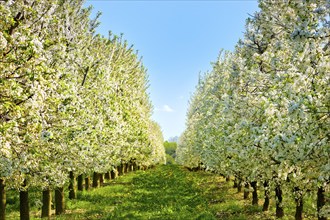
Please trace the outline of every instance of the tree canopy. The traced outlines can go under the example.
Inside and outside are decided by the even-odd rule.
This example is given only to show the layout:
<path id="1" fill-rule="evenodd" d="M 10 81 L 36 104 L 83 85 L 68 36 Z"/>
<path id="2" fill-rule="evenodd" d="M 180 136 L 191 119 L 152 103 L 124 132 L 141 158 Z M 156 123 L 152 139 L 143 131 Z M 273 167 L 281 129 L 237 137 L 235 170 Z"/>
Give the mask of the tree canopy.
<path id="1" fill-rule="evenodd" d="M 309 190 L 319 188 L 328 188 L 330 180 L 329 142 L 330 106 L 330 95 L 329 91 L 330 79 L 330 22 L 329 18 L 330 8 L 328 1 L 281 1 L 259 0 L 260 11 L 247 18 L 244 38 L 238 42 L 234 52 L 221 52 L 211 71 L 202 76 L 191 99 L 187 117 L 186 129 L 180 138 L 177 154 L 177 162 L 189 167 L 196 167 L 202 164 L 208 169 L 226 175 L 233 175 L 247 182 L 260 181 L 270 181 L 273 187 L 285 186 L 289 189 L 294 189 L 296 197 L 301 197 Z M 330 207 L 326 205 L 320 213 L 327 213 Z"/>
<path id="2" fill-rule="evenodd" d="M 162 135 L 159 125 L 151 120 L 152 106 L 147 90 L 149 85 L 147 72 L 138 54 L 123 37 L 110 34 L 106 37 L 94 33 L 98 23 L 97 17 L 90 20 L 91 8 L 84 8 L 82 0 L 65 1 L 61 0 L 51 1 L 19 0 L 15 1 L 1 1 L 0 8 L 0 154 L 0 179 L 4 180 L 8 188 L 24 189 L 31 186 L 54 187 L 63 186 L 68 180 L 68 172 L 73 171 L 77 174 L 84 174 L 109 171 L 119 164 L 133 160 L 142 167 L 165 162 L 165 154 Z"/>

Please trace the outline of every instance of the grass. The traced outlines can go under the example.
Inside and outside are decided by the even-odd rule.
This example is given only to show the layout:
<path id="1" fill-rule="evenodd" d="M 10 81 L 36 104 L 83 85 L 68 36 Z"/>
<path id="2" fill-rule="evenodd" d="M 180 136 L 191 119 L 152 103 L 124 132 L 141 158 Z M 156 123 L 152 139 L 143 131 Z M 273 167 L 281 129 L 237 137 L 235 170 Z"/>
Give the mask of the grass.
<path id="1" fill-rule="evenodd" d="M 196 172 L 190 172 L 183 168 L 176 165 L 168 165 L 164 166 L 159 166 L 153 169 L 145 171 L 138 171 L 127 174 L 107 183 L 103 187 L 86 192 L 79 192 L 77 200 L 70 200 L 66 199 L 66 214 L 54 217 L 51 219 L 66 220 L 116 219 L 121 220 L 127 219 L 140 220 L 148 219 L 171 220 L 187 220 L 198 219 L 202 220 L 225 219 L 230 220 L 275 219 L 274 201 L 271 202 L 271 210 L 267 212 L 261 212 L 262 203 L 261 198 L 259 206 L 254 206 L 250 205 L 250 200 L 243 200 L 243 195 L 232 187 L 232 182 L 227 182 L 221 177 L 217 175 L 200 171 Z M 8 195 L 8 219 L 19 219 L 18 197 L 11 191 Z M 311 204 L 314 200 L 309 200 L 306 205 L 306 214 L 305 219 L 316 219 L 314 209 Z M 294 204 L 289 202 L 289 197 L 285 203 L 287 206 L 285 210 L 287 215 L 284 219 L 294 219 Z M 32 202 L 31 213 L 31 219 L 39 219 L 40 213 L 40 207 L 39 202 Z M 31 201 L 39 201 L 41 194 L 35 192 L 31 194 Z"/>

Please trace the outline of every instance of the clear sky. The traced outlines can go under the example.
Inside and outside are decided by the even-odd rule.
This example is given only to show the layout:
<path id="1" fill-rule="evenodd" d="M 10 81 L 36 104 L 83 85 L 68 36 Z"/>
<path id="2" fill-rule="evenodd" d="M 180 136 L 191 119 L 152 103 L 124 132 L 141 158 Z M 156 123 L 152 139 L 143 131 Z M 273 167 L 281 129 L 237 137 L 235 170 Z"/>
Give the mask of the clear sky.
<path id="1" fill-rule="evenodd" d="M 96 32 L 107 36 L 109 30 L 118 35 L 122 33 L 129 44 L 133 44 L 135 49 L 139 51 L 139 55 L 143 56 L 143 62 L 148 71 L 150 86 L 149 92 L 154 108 L 153 119 L 159 123 L 162 128 L 165 141 L 170 137 L 181 135 L 185 128 L 186 113 L 189 99 L 197 84 L 199 74 L 211 69 L 210 63 L 216 60 L 221 48 L 232 51 L 237 42 L 243 35 L 246 17 L 258 10 L 258 4 L 256 0 L 233 0 L 193 1 L 183 0 L 179 1 L 171 0 L 122 1 L 106 0 L 87 0 L 86 5 L 94 5 L 93 13 L 102 12 L 100 20 L 101 24 Z"/>

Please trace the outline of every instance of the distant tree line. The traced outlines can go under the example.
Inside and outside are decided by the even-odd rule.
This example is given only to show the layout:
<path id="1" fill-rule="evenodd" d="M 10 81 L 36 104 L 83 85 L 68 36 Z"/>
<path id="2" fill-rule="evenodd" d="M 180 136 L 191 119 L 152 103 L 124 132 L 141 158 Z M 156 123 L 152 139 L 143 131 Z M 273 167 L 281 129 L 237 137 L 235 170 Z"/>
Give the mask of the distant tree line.
<path id="1" fill-rule="evenodd" d="M 166 163 L 168 164 L 172 164 L 176 163 L 175 161 L 176 155 L 177 143 L 175 142 L 166 141 L 165 140 L 164 145 L 166 156 Z"/>

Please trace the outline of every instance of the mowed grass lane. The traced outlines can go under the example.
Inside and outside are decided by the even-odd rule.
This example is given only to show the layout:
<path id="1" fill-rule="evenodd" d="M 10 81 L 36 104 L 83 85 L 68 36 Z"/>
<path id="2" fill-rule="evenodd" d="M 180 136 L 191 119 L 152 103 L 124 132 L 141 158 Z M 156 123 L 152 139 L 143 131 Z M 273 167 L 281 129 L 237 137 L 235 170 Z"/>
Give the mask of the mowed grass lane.
<path id="1" fill-rule="evenodd" d="M 138 171 L 129 173 L 116 179 L 104 184 L 104 186 L 87 192 L 78 192 L 77 200 L 70 200 L 66 197 L 66 214 L 59 216 L 53 216 L 52 219 L 64 220 L 101 219 L 163 219 L 216 219 L 212 213 L 208 208 L 208 199 L 204 194 L 203 190 L 198 186 L 206 179 L 210 178 L 215 175 L 199 172 L 190 172 L 183 168 L 175 165 L 164 165 L 145 171 Z M 19 214 L 18 203 L 12 205 L 8 205 L 8 219 L 19 219 Z M 34 202 L 32 202 L 31 213 L 31 219 L 40 219 L 40 210 L 33 206 Z M 39 198 L 31 192 L 29 197 Z"/>
<path id="2" fill-rule="evenodd" d="M 226 182 L 225 179 L 215 174 L 201 171 L 191 172 L 184 168 L 176 165 L 163 165 L 146 171 L 138 171 L 129 173 L 108 182 L 102 187 L 86 192 L 78 192 L 78 198 L 75 200 L 70 200 L 66 197 L 66 214 L 59 216 L 53 216 L 52 219 L 65 220 L 81 220 L 108 219 L 119 220 L 123 219 L 134 220 L 154 219 L 165 220 L 191 220 L 195 219 L 208 220 L 218 219 L 229 220 L 275 219 L 275 201 L 271 200 L 271 209 L 267 212 L 262 212 L 263 192 L 259 191 L 259 206 L 251 206 L 251 199 L 243 200 L 243 193 L 237 193 L 237 189 L 233 189 L 233 182 Z M 305 219 L 317 219 L 313 208 L 314 198 L 308 197 L 304 208 L 305 212 Z M 285 208 L 286 216 L 282 219 L 294 219 L 294 204 L 289 197 L 285 197 L 287 207 Z M 19 207 L 17 203 L 8 206 L 8 219 L 19 219 Z M 31 219 L 40 219 L 40 206 L 31 206 Z M 41 198 L 41 193 L 38 195 L 31 193 L 31 197 L 35 199 Z"/>

